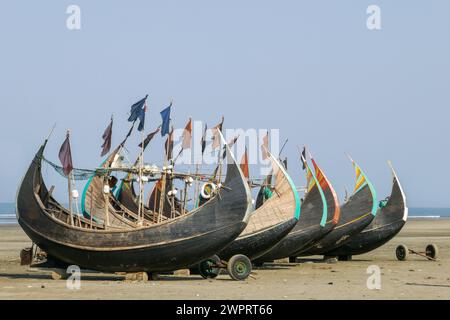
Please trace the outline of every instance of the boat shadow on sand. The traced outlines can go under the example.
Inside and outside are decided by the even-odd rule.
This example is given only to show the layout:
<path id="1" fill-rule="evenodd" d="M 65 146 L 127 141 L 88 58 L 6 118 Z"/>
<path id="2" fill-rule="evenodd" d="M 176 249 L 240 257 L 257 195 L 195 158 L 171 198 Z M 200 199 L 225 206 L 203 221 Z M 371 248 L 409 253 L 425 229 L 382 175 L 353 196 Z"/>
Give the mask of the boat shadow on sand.
<path id="1" fill-rule="evenodd" d="M 50 273 L 0 273 L 0 279 L 23 280 L 50 280 L 54 281 Z M 124 275 L 94 274 L 81 274 L 81 281 L 90 281 L 94 282 L 103 281 L 130 282 L 128 283 L 136 282 L 140 282 L 142 281 L 127 280 Z M 169 282 L 182 281 L 208 281 L 197 275 L 185 276 L 163 275 L 158 275 L 158 278 L 155 280 L 150 279 L 146 282 L 159 281 Z M 233 281 L 232 279 L 225 277 L 219 277 L 213 281 Z M 59 280 L 62 281 L 67 281 L 65 280 Z"/>

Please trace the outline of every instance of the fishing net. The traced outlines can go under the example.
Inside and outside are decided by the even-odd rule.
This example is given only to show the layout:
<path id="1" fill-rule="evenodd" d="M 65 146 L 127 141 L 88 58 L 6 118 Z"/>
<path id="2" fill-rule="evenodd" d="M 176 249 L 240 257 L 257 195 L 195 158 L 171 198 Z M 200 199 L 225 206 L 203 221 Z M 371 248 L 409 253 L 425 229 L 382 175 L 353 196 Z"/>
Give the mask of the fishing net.
<path id="1" fill-rule="evenodd" d="M 72 172 L 72 179 L 78 181 L 89 180 L 92 176 L 97 175 L 102 175 L 102 172 L 99 172 L 99 170 L 95 170 L 79 169 L 74 168 Z M 62 176 L 67 178 L 67 176 L 65 175 L 63 167 L 60 166 L 44 158 L 43 157 L 43 161 L 49 165 L 54 168 L 54 170 Z"/>

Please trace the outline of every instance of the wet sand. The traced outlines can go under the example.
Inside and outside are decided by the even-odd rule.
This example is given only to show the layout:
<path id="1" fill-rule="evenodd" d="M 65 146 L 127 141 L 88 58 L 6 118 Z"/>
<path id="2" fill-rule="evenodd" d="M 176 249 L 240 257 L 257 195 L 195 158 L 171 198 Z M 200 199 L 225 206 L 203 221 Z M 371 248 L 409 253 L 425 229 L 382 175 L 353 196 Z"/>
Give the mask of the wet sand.
<path id="1" fill-rule="evenodd" d="M 271 264 L 254 272 L 253 277 L 244 282 L 234 282 L 225 274 L 214 280 L 204 280 L 196 276 L 161 276 L 158 281 L 139 282 L 125 281 L 124 276 L 82 273 L 81 290 L 71 290 L 67 289 L 65 280 L 53 281 L 49 273 L 31 271 L 27 266 L 20 266 L 18 257 L 21 249 L 30 246 L 31 242 L 18 226 L 0 226 L 0 299 L 178 299 L 182 300 L 199 299 L 237 300 L 256 299 L 274 300 L 293 299 L 419 299 L 450 299 L 450 220 L 411 220 L 397 237 L 384 246 L 368 254 L 354 257 L 353 261 L 326 264 L 317 258 L 295 264 L 281 263 Z M 404 244 L 413 249 L 423 251 L 430 242 L 439 246 L 439 259 L 436 263 L 417 256 L 410 256 L 408 261 L 401 262 L 396 260 L 395 249 L 397 245 Z M 377 265 L 381 270 L 381 290 L 368 290 L 367 285 L 367 267 Z"/>

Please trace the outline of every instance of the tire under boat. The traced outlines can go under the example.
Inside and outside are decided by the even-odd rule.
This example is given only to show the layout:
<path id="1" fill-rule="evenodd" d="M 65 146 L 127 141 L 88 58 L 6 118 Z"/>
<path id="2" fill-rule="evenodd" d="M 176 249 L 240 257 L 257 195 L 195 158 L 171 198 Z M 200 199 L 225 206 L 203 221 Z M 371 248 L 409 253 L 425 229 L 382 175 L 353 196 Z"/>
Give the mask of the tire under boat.
<path id="1" fill-rule="evenodd" d="M 297 223 L 300 216 L 300 199 L 295 185 L 283 166 L 268 150 L 267 153 L 272 163 L 273 171 L 269 176 L 275 178 L 275 190 L 272 196 L 268 199 L 258 208 L 252 213 L 247 227 L 241 235 L 228 246 L 217 254 L 222 259 L 227 261 L 237 254 L 244 255 L 251 260 L 255 260 L 269 251 L 283 239 L 287 236 Z"/>
<path id="2" fill-rule="evenodd" d="M 158 272 L 171 271 L 192 265 L 211 256 L 225 247 L 240 235 L 247 225 L 251 210 L 251 194 L 246 181 L 230 150 L 228 152 L 227 175 L 224 188 L 220 189 L 219 194 L 202 207 L 180 218 L 147 227 L 128 229 L 103 229 L 98 225 L 88 227 L 72 226 L 66 221 L 70 213 L 55 201 L 46 187 L 42 177 L 41 166 L 47 140 L 40 148 L 32 162 L 19 188 L 17 199 L 17 218 L 20 225 L 33 242 L 47 253 L 49 257 L 68 265 L 76 265 L 83 268 L 105 272 Z M 83 217 L 83 226 L 89 221 Z"/>

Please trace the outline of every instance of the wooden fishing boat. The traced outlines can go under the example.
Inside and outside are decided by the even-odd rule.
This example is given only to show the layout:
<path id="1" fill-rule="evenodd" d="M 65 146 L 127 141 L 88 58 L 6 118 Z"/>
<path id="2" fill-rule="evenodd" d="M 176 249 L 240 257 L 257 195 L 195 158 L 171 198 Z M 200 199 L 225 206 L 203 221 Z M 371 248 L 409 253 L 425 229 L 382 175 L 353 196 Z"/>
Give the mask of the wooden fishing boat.
<path id="1" fill-rule="evenodd" d="M 323 171 L 318 165 L 315 160 L 311 157 L 312 164 L 313 164 L 317 180 L 323 192 L 327 205 L 328 212 L 327 219 L 326 223 L 323 229 L 322 236 L 324 236 L 330 232 L 335 228 L 339 221 L 340 217 L 340 208 L 338 198 L 334 188 L 326 176 Z M 303 248 L 297 252 L 293 253 L 290 260 L 295 261 L 298 254 L 305 250 L 305 248 Z M 312 246 L 316 242 L 320 241 L 320 238 L 317 239 L 309 245 Z"/>
<path id="2" fill-rule="evenodd" d="M 299 221 L 290 233 L 273 248 L 268 252 L 259 258 L 255 260 L 255 264 L 261 264 L 265 262 L 291 257 L 292 253 L 300 250 L 314 241 L 324 236 L 328 232 L 325 228 L 327 220 L 328 214 L 327 202 L 322 189 L 316 177 L 305 162 L 307 172 L 308 182 L 308 190 L 301 204 L 301 215 Z"/>
<path id="3" fill-rule="evenodd" d="M 250 217 L 251 207 L 251 194 L 246 181 L 230 150 L 228 150 L 227 173 L 224 185 L 212 199 L 203 206 L 179 218 L 152 225 L 135 228 L 122 228 L 108 225 L 103 221 L 90 221 L 85 217 L 80 217 L 80 225 L 72 225 L 67 222 L 72 213 L 59 205 L 52 196 L 52 189 L 48 190 L 43 180 L 41 170 L 46 141 L 37 152 L 19 188 L 17 199 L 17 218 L 20 225 L 33 242 L 47 253 L 49 257 L 66 265 L 76 265 L 82 268 L 107 272 L 161 272 L 174 270 L 192 265 L 211 256 L 225 247 L 238 237 L 246 227 Z M 105 222 L 108 215 L 105 210 Z"/>
<path id="4" fill-rule="evenodd" d="M 272 196 L 263 202 L 263 204 L 252 213 L 248 226 L 241 235 L 228 246 L 217 254 L 222 259 L 227 261 L 233 256 L 239 254 L 247 256 L 251 260 L 255 260 L 269 251 L 288 234 L 296 225 L 300 216 L 300 199 L 295 185 L 283 166 L 271 153 L 267 151 L 268 156 L 272 163 L 273 170 L 270 176 L 274 177 L 275 181 L 272 189 L 269 185 L 263 185 L 260 189 L 271 189 Z"/>
<path id="5" fill-rule="evenodd" d="M 349 260 L 352 255 L 360 255 L 371 251 L 385 244 L 398 234 L 405 224 L 408 217 L 408 209 L 406 205 L 406 198 L 395 170 L 391 166 L 393 181 L 392 190 L 390 195 L 387 200 L 381 201 L 375 219 L 360 233 L 353 237 L 349 242 L 335 250 L 328 252 L 326 255 L 339 256 L 340 260 Z"/>
<path id="6" fill-rule="evenodd" d="M 340 221 L 334 229 L 317 242 L 310 247 L 298 253 L 298 256 L 323 255 L 327 256 L 329 252 L 334 250 L 351 241 L 352 237 L 358 234 L 371 223 L 375 216 L 377 211 L 377 207 L 376 193 L 371 183 L 358 165 L 352 160 L 356 173 L 356 183 L 353 195 L 348 200 L 341 208 L 340 213 Z"/>

